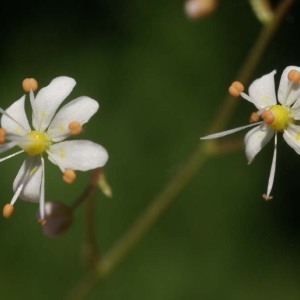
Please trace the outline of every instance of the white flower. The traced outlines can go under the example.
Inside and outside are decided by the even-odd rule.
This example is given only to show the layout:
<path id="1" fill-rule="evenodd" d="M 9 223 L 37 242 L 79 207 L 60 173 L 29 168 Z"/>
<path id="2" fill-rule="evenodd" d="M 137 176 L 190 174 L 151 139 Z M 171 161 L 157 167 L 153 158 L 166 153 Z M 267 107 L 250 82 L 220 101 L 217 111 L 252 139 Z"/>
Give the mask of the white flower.
<path id="1" fill-rule="evenodd" d="M 1 114 L 2 112 L 0 135 L 0 153 L 1 153 L 17 145 L 22 150 L 1 159 L 0 162 L 26 151 L 28 156 L 23 163 L 14 181 L 13 185 L 14 195 L 10 203 L 4 206 L 3 213 L 4 217 L 10 217 L 13 211 L 13 206 L 17 198 L 33 202 L 39 202 L 40 206 L 40 210 L 41 224 L 44 220 L 45 186 L 45 169 L 44 156 L 47 155 L 49 160 L 54 164 L 58 166 L 63 173 L 63 178 L 65 182 L 69 183 L 73 182 L 76 176 L 75 170 L 85 171 L 104 166 L 108 159 L 108 155 L 106 150 L 101 146 L 88 140 L 83 140 L 63 141 L 68 137 L 79 134 L 82 130 L 82 125 L 86 123 L 97 111 L 100 105 L 96 101 L 86 96 L 82 96 L 77 98 L 58 109 L 65 98 L 70 94 L 76 83 L 74 79 L 63 76 L 52 79 L 49 85 L 43 88 L 34 97 L 34 92 L 37 88 L 37 82 L 33 79 L 27 79 L 23 81 L 23 86 L 24 90 L 29 92 L 31 106 L 32 108 L 32 129 L 27 118 L 24 107 L 25 95 L 15 102 L 5 110 L 0 109 Z"/>
<path id="2" fill-rule="evenodd" d="M 276 70 L 254 81 L 249 87 L 249 95 L 243 94 L 243 85 L 239 82 L 234 82 L 231 86 L 229 90 L 232 96 L 236 96 L 240 95 L 245 99 L 255 105 L 258 111 L 251 115 L 250 121 L 255 123 L 203 137 L 200 139 L 209 139 L 218 138 L 252 126 L 256 126 L 247 133 L 245 137 L 245 150 L 249 165 L 263 147 L 274 137 L 274 151 L 268 184 L 267 191 L 263 196 L 266 200 L 272 199 L 271 192 L 273 185 L 275 173 L 277 146 L 277 132 L 283 132 L 283 137 L 286 142 L 290 146 L 300 155 L 300 126 L 298 125 L 300 118 L 300 67 L 290 66 L 283 71 L 279 85 L 277 96 L 278 102 L 277 104 L 274 79 Z M 262 121 L 259 121 L 261 117 Z"/>

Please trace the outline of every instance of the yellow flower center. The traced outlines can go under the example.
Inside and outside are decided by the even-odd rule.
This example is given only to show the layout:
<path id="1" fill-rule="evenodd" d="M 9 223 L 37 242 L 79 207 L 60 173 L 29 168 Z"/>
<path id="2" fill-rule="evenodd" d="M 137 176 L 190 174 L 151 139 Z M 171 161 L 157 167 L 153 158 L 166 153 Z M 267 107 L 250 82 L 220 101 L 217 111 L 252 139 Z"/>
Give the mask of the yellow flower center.
<path id="1" fill-rule="evenodd" d="M 40 155 L 47 151 L 51 143 L 51 141 L 47 134 L 37 131 L 31 131 L 24 137 L 26 137 L 26 141 L 19 144 L 20 147 L 31 156 Z"/>
<path id="2" fill-rule="evenodd" d="M 263 119 L 268 126 L 274 130 L 279 131 L 283 131 L 288 125 L 291 121 L 290 113 L 290 109 L 288 107 L 284 107 L 280 105 L 275 105 L 271 106 L 261 114 L 262 119 Z"/>

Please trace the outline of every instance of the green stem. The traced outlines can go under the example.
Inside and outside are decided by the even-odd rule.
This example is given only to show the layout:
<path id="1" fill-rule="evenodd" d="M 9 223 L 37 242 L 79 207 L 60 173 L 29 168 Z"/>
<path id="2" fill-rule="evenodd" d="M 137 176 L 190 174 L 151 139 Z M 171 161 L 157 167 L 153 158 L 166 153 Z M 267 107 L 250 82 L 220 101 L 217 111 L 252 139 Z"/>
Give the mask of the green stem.
<path id="1" fill-rule="evenodd" d="M 86 238 L 83 247 L 83 251 L 85 262 L 88 268 L 92 269 L 95 268 L 98 258 L 99 260 L 99 256 L 97 253 L 97 246 L 95 228 L 95 197 L 90 197 L 85 201 L 86 203 Z"/>
<path id="2" fill-rule="evenodd" d="M 79 284 L 70 296 L 70 299 L 83 299 L 94 286 L 98 282 L 109 275 L 132 250 L 137 243 L 148 231 L 167 209 L 176 198 L 184 189 L 207 159 L 213 155 L 220 152 L 217 143 L 213 141 L 201 142 L 201 143 L 179 171 L 163 190 L 148 206 L 145 210 L 112 248 L 100 258 L 96 265 L 96 269 L 89 273 Z M 237 75 L 237 79 L 247 84 L 258 64 L 260 62 L 267 47 L 279 26 L 280 23 L 294 1 L 292 0 L 282 0 L 278 6 L 274 14 L 274 18 L 271 22 L 264 26 L 248 56 Z M 230 97 L 226 97 L 223 104 L 212 123 L 211 132 L 219 131 L 228 121 L 236 106 L 237 102 Z"/>
<path id="3" fill-rule="evenodd" d="M 102 173 L 102 169 L 100 168 L 98 168 L 93 170 L 90 176 L 90 178 L 88 182 L 88 184 L 85 189 L 79 197 L 72 203 L 71 208 L 71 209 L 75 210 L 78 206 L 85 202 L 88 198 L 92 196 L 94 192 L 98 189 L 98 182 Z"/>

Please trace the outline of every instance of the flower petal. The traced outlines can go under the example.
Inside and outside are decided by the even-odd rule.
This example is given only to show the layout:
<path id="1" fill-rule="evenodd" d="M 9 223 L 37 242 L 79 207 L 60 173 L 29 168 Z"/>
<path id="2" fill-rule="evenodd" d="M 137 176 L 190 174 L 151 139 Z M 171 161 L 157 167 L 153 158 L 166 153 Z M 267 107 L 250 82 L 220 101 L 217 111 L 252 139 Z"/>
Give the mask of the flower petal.
<path id="1" fill-rule="evenodd" d="M 290 124 L 284 132 L 283 135 L 283 137 L 289 146 L 295 150 L 297 154 L 300 154 L 300 126 L 294 125 L 295 124 Z"/>
<path id="2" fill-rule="evenodd" d="M 300 72 L 300 67 L 293 66 L 289 66 L 284 69 L 284 70 L 281 77 L 278 92 L 278 101 L 283 105 L 287 106 L 291 106 L 296 100 L 300 98 L 300 83 L 293 83 L 288 80 L 288 74 L 291 70 L 295 70 L 299 72 Z"/>
<path id="3" fill-rule="evenodd" d="M 273 136 L 274 135 L 274 131 L 272 130 L 264 124 L 261 125 L 256 127 L 250 130 L 246 135 L 244 140 L 245 144 L 245 148 L 246 156 L 248 160 L 248 164 L 250 164 L 263 147 L 268 143 Z"/>
<path id="4" fill-rule="evenodd" d="M 99 107 L 98 102 L 86 96 L 82 96 L 70 102 L 62 107 L 55 116 L 52 121 L 47 131 L 48 134 L 54 142 L 58 142 L 63 140 L 70 136 L 69 130 L 68 126 L 70 122 L 75 121 L 79 122 L 82 125 L 88 122 L 91 117 L 96 113 Z"/>
<path id="5" fill-rule="evenodd" d="M 30 131 L 30 127 L 25 111 L 24 107 L 25 95 L 20 98 L 20 99 L 16 101 L 4 111 L 4 113 L 1 118 L 1 127 L 5 129 L 8 133 L 13 133 L 19 135 L 23 135 Z"/>
<path id="6" fill-rule="evenodd" d="M 10 149 L 17 145 L 17 143 L 15 142 L 9 142 L 2 145 L 0 145 L 0 153 L 2 153 L 9 150 Z"/>
<path id="7" fill-rule="evenodd" d="M 271 105 L 275 105 L 277 103 L 276 100 L 275 85 L 274 80 L 274 76 L 277 72 L 275 70 L 265 75 L 260 78 L 255 80 L 249 87 L 249 93 L 250 99 L 245 99 L 251 102 L 259 109 L 265 108 Z M 245 95 L 241 92 L 241 96 Z"/>
<path id="8" fill-rule="evenodd" d="M 56 165 L 64 172 L 65 169 L 79 170 L 84 171 L 104 166 L 108 159 L 108 153 L 103 147 L 98 144 L 94 143 L 90 141 L 80 140 L 74 141 L 66 141 L 55 144 L 51 146 L 48 152 L 49 156 L 48 157 L 51 162 Z"/>
<path id="9" fill-rule="evenodd" d="M 56 112 L 58 108 L 64 99 L 69 95 L 76 84 L 75 80 L 72 78 L 64 76 L 60 76 L 52 80 L 49 85 L 41 89 L 36 96 L 31 102 L 33 113 L 33 126 L 36 130 L 43 131 L 47 128 Z"/>
<path id="10" fill-rule="evenodd" d="M 14 181 L 13 186 L 13 190 L 16 191 L 22 184 L 23 186 L 20 194 L 20 198 L 26 201 L 35 202 L 39 202 L 40 198 L 41 186 L 42 182 L 43 170 L 40 156 L 34 156 L 32 157 L 28 157 L 23 163 Z"/>
<path id="11" fill-rule="evenodd" d="M 295 105 L 292 107 L 291 111 L 291 115 L 294 120 L 300 120 L 300 100 L 299 102 L 299 106 L 295 107 Z M 295 104 L 298 104 L 298 100 L 297 102 Z"/>

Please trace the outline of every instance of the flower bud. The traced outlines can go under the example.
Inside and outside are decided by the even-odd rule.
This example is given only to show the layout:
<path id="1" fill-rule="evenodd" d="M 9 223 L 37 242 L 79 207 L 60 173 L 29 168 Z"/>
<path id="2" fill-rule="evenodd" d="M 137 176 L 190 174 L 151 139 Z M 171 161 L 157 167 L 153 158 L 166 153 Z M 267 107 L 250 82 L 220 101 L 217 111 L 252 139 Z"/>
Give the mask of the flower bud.
<path id="1" fill-rule="evenodd" d="M 111 198 L 112 196 L 112 191 L 111 187 L 106 179 L 105 175 L 104 174 L 103 172 L 100 176 L 100 177 L 98 181 L 98 186 L 103 193 L 106 197 Z"/>
<path id="2" fill-rule="evenodd" d="M 184 9 L 186 14 L 190 19 L 194 19 L 194 20 L 198 19 L 202 19 L 210 15 L 216 10 L 218 2 L 218 0 L 187 0 L 184 5 Z"/>
<path id="3" fill-rule="evenodd" d="M 42 230 L 45 235 L 49 237 L 56 237 L 63 234 L 70 226 L 72 222 L 73 217 L 72 214 L 72 209 L 68 206 L 62 203 L 55 201 L 51 202 L 46 202 L 45 205 L 45 214 L 44 219 L 45 223 L 42 226 Z M 39 218 L 39 213 L 38 215 L 38 220 Z"/>

